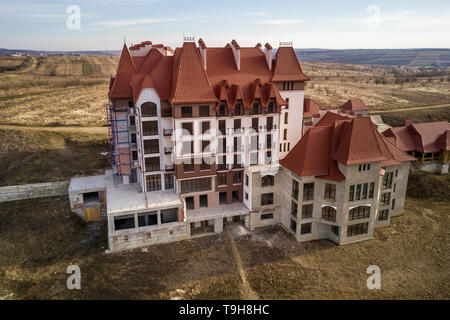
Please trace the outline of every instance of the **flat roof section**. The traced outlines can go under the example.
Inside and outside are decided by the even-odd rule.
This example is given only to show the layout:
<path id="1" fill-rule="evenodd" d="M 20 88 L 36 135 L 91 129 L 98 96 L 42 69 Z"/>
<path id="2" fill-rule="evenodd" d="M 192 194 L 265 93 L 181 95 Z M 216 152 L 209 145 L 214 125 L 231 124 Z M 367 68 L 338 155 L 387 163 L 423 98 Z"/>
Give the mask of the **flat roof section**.
<path id="1" fill-rule="evenodd" d="M 224 205 L 220 205 L 216 207 L 205 208 L 201 208 L 193 210 L 186 210 L 186 222 L 194 222 L 198 221 L 211 220 L 216 218 L 233 216 L 240 215 L 249 214 L 249 209 L 242 202 Z"/>
<path id="2" fill-rule="evenodd" d="M 143 212 L 144 211 L 158 210 L 168 208 L 183 206 L 183 203 L 179 196 L 172 190 L 155 191 L 147 193 L 147 199 L 144 193 L 141 192 L 137 184 L 123 184 L 117 186 L 111 185 L 106 189 L 107 211 L 108 215 L 113 215 L 123 213 L 133 213 L 139 211 Z"/>

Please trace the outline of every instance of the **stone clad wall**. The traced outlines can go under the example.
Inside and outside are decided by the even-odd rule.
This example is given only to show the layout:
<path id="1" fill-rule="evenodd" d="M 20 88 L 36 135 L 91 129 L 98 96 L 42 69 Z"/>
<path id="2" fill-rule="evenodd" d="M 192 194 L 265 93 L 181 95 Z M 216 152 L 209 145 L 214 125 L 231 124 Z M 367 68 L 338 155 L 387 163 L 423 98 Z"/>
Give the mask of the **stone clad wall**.
<path id="1" fill-rule="evenodd" d="M 0 187 L 0 202 L 12 201 L 19 200 L 29 199 L 43 197 L 48 197 L 55 196 L 64 195 L 68 194 L 68 189 L 70 181 L 61 181 L 57 182 L 52 182 L 32 184 L 22 185 L 16 185 L 12 186 Z"/>

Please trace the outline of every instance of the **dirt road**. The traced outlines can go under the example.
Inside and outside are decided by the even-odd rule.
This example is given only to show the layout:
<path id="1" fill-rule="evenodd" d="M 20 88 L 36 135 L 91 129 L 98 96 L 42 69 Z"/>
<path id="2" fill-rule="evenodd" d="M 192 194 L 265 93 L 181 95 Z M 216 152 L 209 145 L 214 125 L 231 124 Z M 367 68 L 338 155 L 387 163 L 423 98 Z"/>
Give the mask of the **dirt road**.
<path id="1" fill-rule="evenodd" d="M 390 110 L 378 110 L 370 111 L 371 116 L 372 115 L 388 113 L 402 112 L 407 111 L 421 110 L 432 109 L 436 109 L 450 107 L 450 104 L 441 104 L 437 105 L 427 106 L 416 107 L 406 108 L 402 108 Z"/>

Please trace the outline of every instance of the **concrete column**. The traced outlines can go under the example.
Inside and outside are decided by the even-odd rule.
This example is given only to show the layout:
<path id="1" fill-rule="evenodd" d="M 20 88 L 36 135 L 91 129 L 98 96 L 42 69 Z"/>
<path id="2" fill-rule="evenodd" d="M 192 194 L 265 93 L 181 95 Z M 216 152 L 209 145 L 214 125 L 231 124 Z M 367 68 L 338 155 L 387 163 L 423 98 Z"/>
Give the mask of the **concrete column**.
<path id="1" fill-rule="evenodd" d="M 223 230 L 223 218 L 221 217 L 217 218 L 215 218 L 214 221 L 214 232 L 217 233 L 221 233 Z"/>
<path id="2" fill-rule="evenodd" d="M 136 212 L 134 215 L 135 229 L 138 229 L 138 216 L 137 218 L 138 214 Z"/>
<path id="3" fill-rule="evenodd" d="M 254 229 L 255 228 L 251 225 L 250 221 L 250 217 L 251 213 L 247 214 L 249 215 L 245 215 L 245 227 L 248 229 L 253 231 Z"/>
<path id="4" fill-rule="evenodd" d="M 159 209 L 157 212 L 157 221 L 158 225 L 161 225 L 161 212 Z"/>

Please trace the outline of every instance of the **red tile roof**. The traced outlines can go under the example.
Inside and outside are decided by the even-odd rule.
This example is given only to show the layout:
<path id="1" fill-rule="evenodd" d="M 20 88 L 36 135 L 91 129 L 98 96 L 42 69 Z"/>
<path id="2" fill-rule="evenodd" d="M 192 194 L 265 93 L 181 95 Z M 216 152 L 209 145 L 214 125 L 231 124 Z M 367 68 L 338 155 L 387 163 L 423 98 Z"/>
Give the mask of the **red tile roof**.
<path id="1" fill-rule="evenodd" d="M 355 164 L 381 161 L 382 167 L 398 164 L 405 161 L 412 161 L 415 159 L 408 155 L 393 145 L 378 132 L 369 117 L 360 117 L 355 119 L 340 120 L 336 119 L 333 123 L 325 126 L 317 126 L 309 129 L 306 133 L 284 159 L 280 160 L 280 164 L 287 168 L 299 176 L 316 176 L 329 180 L 340 181 L 345 179 L 338 166 L 338 162 L 345 164 Z"/>
<path id="2" fill-rule="evenodd" d="M 335 121 L 340 120 L 347 120 L 351 119 L 351 118 L 344 116 L 338 114 L 333 112 L 328 111 L 316 124 L 315 127 L 324 126 L 328 126 L 334 123 Z"/>
<path id="3" fill-rule="evenodd" d="M 300 64 L 293 48 L 291 47 L 280 47 L 277 51 L 274 58 L 273 67 L 274 71 L 273 76 L 271 80 L 275 82 L 290 81 L 305 81 L 310 80 L 307 76 L 303 74 Z"/>
<path id="4" fill-rule="evenodd" d="M 216 102 L 217 98 L 212 89 L 211 84 L 205 72 L 199 52 L 194 42 L 184 42 L 182 49 L 175 49 L 180 53 L 174 56 L 175 61 L 174 62 L 175 68 L 172 89 L 172 95 L 170 102 L 174 104 L 181 103 L 191 103 L 212 102 Z"/>
<path id="5" fill-rule="evenodd" d="M 405 121 L 405 126 L 391 128 L 383 132 L 383 135 L 392 143 L 402 150 L 405 151 L 435 152 L 439 152 L 442 150 L 449 150 L 448 137 L 447 131 L 450 130 L 450 124 L 446 121 L 438 122 L 416 123 L 409 121 Z"/>
<path id="6" fill-rule="evenodd" d="M 304 99 L 304 104 L 303 117 L 305 118 L 316 117 L 320 117 L 320 106 L 318 103 L 311 99 L 307 98 Z"/>
<path id="7" fill-rule="evenodd" d="M 199 50 L 193 42 L 185 42 L 182 47 L 175 50 L 172 55 L 163 49 L 172 50 L 161 44 L 153 44 L 147 55 L 143 56 L 131 56 L 128 48 L 124 45 L 116 76 L 111 79 L 109 95 L 111 99 L 132 99 L 136 102 L 142 89 L 149 86 L 150 81 L 162 100 L 166 100 L 175 104 L 217 102 L 224 99 L 228 108 L 233 109 L 237 101 L 242 100 L 244 108 L 250 108 L 256 99 L 260 99 L 261 104 L 266 108 L 271 98 L 277 106 L 288 105 L 281 96 L 277 87 L 272 83 L 272 78 L 281 79 L 287 76 L 290 81 L 304 81 L 308 78 L 303 74 L 299 63 L 292 48 L 281 48 L 276 56 L 277 64 L 273 70 L 269 70 L 264 53 L 259 46 L 253 47 L 240 47 L 235 40 L 231 43 L 240 50 L 240 70 L 237 70 L 231 45 L 219 48 L 207 48 L 204 41 L 200 39 L 199 46 L 206 52 L 207 68 L 205 72 Z M 131 47 L 134 51 L 152 43 L 147 41 Z M 144 83 L 144 79 L 147 74 L 149 80 Z M 271 49 L 270 45 L 266 44 L 267 49 Z"/>
<path id="8" fill-rule="evenodd" d="M 342 109 L 350 111 L 368 111 L 368 107 L 359 99 L 352 99 L 348 101 L 341 106 L 340 105 L 340 109 Z"/>

